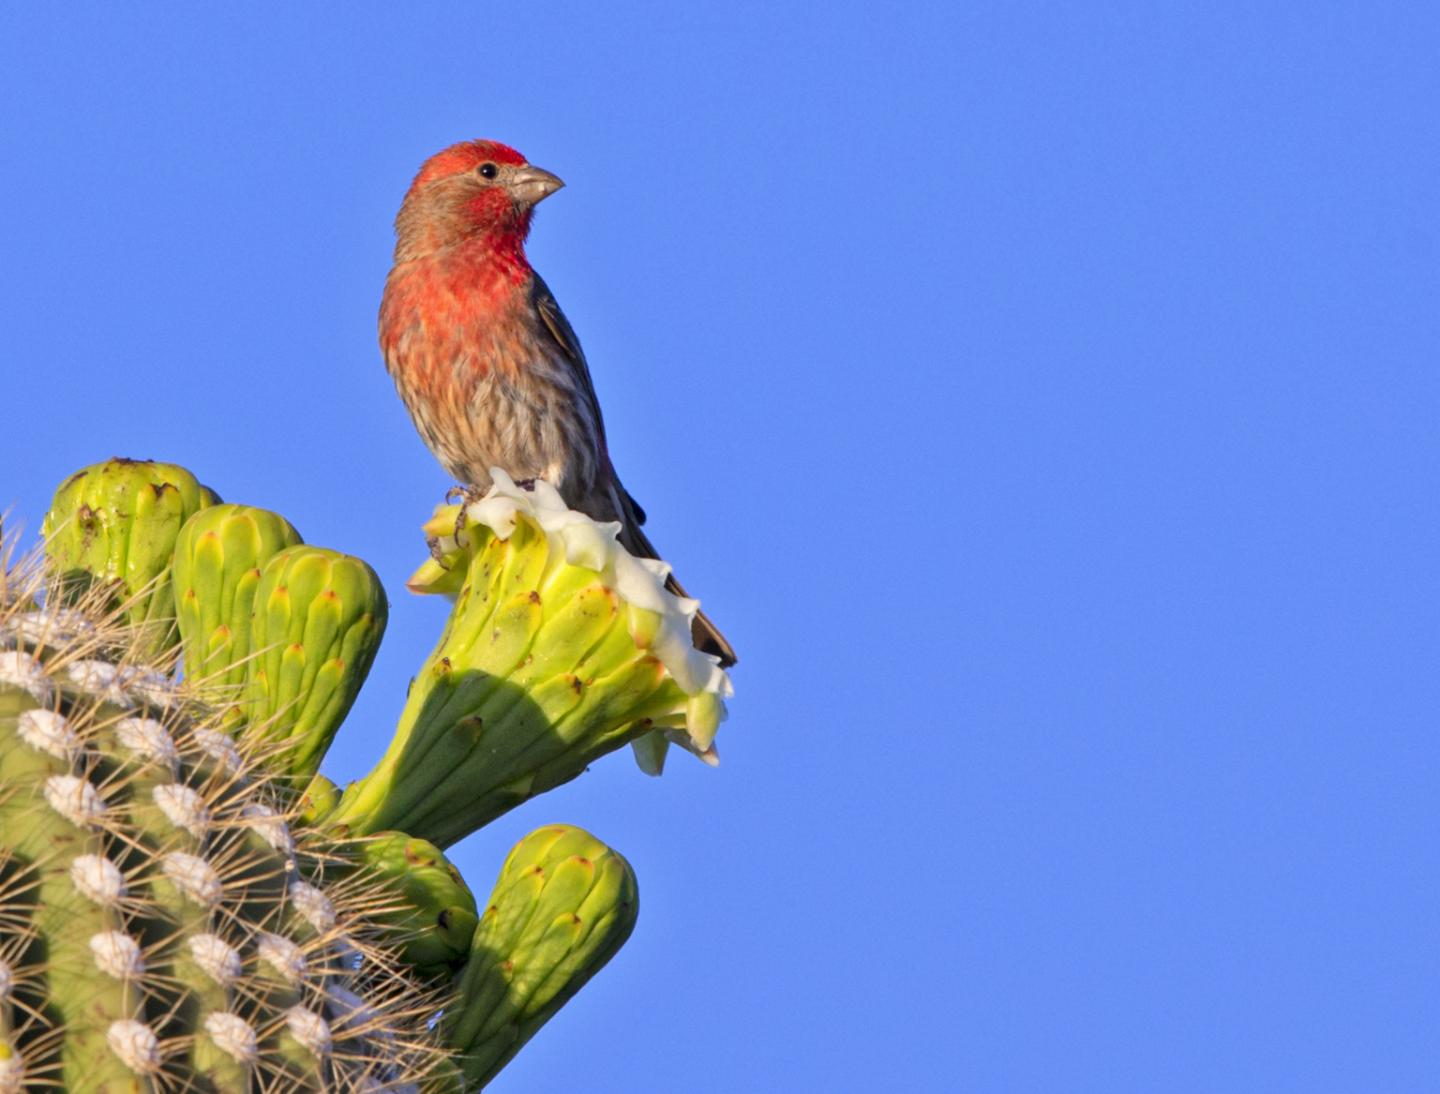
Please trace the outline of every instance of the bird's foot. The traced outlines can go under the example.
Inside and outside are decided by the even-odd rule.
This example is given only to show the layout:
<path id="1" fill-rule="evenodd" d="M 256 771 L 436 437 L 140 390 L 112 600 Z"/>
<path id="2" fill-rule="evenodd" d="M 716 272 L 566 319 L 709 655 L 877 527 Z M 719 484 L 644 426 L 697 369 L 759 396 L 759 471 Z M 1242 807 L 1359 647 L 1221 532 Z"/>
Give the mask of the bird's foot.
<path id="1" fill-rule="evenodd" d="M 466 523 L 468 506 L 485 498 L 486 491 L 476 486 L 457 484 L 448 490 L 445 496 L 446 503 L 454 503 L 458 498 L 460 505 L 456 518 L 454 534 L 458 541 Z"/>
<path id="2" fill-rule="evenodd" d="M 475 485 L 457 484 L 448 489 L 445 497 L 446 503 L 452 503 L 459 499 L 464 507 L 483 499 L 487 491 Z"/>

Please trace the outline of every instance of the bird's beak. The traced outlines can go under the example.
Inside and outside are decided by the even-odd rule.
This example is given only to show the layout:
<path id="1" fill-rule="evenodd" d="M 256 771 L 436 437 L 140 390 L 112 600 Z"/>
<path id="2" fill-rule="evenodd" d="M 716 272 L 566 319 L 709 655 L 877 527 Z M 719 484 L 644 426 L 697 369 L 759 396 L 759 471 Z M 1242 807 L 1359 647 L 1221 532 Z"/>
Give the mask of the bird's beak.
<path id="1" fill-rule="evenodd" d="M 516 201 L 527 206 L 532 206 L 562 188 L 564 184 L 562 180 L 553 174 L 537 167 L 527 165 L 516 169 L 510 177 L 508 188 Z"/>

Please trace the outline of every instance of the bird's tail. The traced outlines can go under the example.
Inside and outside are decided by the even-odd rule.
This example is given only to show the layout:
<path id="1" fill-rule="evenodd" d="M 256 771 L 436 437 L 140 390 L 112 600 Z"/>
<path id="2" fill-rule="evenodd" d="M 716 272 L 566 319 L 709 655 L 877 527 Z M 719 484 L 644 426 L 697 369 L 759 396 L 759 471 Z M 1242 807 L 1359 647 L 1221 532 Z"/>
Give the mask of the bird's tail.
<path id="1" fill-rule="evenodd" d="M 719 656 L 721 667 L 728 668 L 736 664 L 737 658 L 733 647 L 708 617 L 700 610 L 692 622 L 692 640 L 698 650 Z M 660 557 L 654 546 L 641 529 L 639 519 L 624 520 L 619 540 L 633 555 L 655 559 Z M 673 575 L 667 577 L 666 588 L 679 597 L 689 597 L 684 588 Z"/>

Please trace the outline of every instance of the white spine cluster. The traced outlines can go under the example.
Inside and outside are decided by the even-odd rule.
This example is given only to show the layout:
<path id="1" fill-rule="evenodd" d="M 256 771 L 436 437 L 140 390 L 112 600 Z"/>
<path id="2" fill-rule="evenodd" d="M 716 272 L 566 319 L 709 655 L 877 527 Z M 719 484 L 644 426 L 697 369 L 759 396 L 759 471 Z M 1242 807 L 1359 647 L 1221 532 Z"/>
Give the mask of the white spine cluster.
<path id="1" fill-rule="evenodd" d="M 191 787 L 178 783 L 156 786 L 152 791 L 152 797 L 156 804 L 174 826 L 187 832 L 196 839 L 202 839 L 211 825 L 210 813 L 202 796 Z"/>
<path id="2" fill-rule="evenodd" d="M 242 975 L 243 966 L 239 953 L 219 936 L 211 933 L 201 933 L 190 937 L 187 943 L 196 964 L 216 983 L 222 987 L 229 987 Z"/>
<path id="3" fill-rule="evenodd" d="M 285 1016 L 287 1028 L 296 1041 L 313 1055 L 319 1057 L 329 1055 L 333 1041 L 333 1035 L 329 1025 L 324 1018 L 300 1005 L 290 1007 Z"/>
<path id="4" fill-rule="evenodd" d="M 122 748 L 140 758 L 165 765 L 174 770 L 179 760 L 178 750 L 173 739 L 162 723 L 152 718 L 128 717 L 119 720 L 115 726 L 116 738 Z"/>
<path id="5" fill-rule="evenodd" d="M 241 770 L 243 763 L 240 753 L 233 741 L 222 731 L 205 728 L 194 730 L 193 739 L 203 753 L 228 774 L 233 774 Z"/>
<path id="6" fill-rule="evenodd" d="M 137 978 L 145 972 L 145 963 L 139 944 L 124 932 L 116 931 L 97 932 L 88 942 L 96 964 L 100 971 L 115 979 L 128 980 Z"/>
<path id="7" fill-rule="evenodd" d="M 217 1046 L 238 1062 L 247 1065 L 253 1064 L 258 1057 L 258 1040 L 254 1028 L 237 1014 L 221 1011 L 207 1015 L 203 1023 L 204 1029 Z"/>
<path id="8" fill-rule="evenodd" d="M 260 958 L 278 972 L 284 979 L 293 984 L 297 984 L 304 979 L 308 970 L 308 963 L 299 946 L 283 936 L 262 931 L 257 938 L 257 951 Z"/>
<path id="9" fill-rule="evenodd" d="M 138 673 L 129 683 L 129 690 L 132 696 L 162 710 L 168 710 L 176 704 L 178 698 L 176 685 L 170 679 L 159 673 L 153 672 Z"/>
<path id="10" fill-rule="evenodd" d="M 0 651 L 0 683 L 18 687 L 28 692 L 39 704 L 46 705 L 52 701 L 54 690 L 53 685 L 41 664 L 32 654 L 24 650 Z"/>
<path id="11" fill-rule="evenodd" d="M 159 1071 L 163 1062 L 156 1034 L 145 1023 L 131 1019 L 123 1019 L 112 1022 L 107 1031 L 107 1042 L 111 1050 L 133 1073 L 149 1075 Z"/>
<path id="12" fill-rule="evenodd" d="M 22 711 L 17 720 L 17 731 L 21 740 L 31 748 L 67 762 L 80 752 L 83 742 L 71 727 L 67 718 L 58 712 L 46 709 Z"/>
<path id="13" fill-rule="evenodd" d="M 46 779 L 43 792 L 45 799 L 51 808 L 77 827 L 88 828 L 98 825 L 105 815 L 107 807 L 106 803 L 94 786 L 83 778 L 71 775 L 52 775 Z"/>
<path id="14" fill-rule="evenodd" d="M 223 892 L 222 882 L 216 870 L 203 858 L 186 852 L 173 851 L 164 855 L 162 862 L 162 872 L 188 898 L 203 907 L 210 908 L 218 904 Z"/>
<path id="15" fill-rule="evenodd" d="M 295 845 L 288 826 L 282 817 L 271 807 L 262 803 L 249 803 L 242 808 L 241 813 L 245 826 L 253 830 L 272 848 L 288 858 L 295 854 Z"/>
<path id="16" fill-rule="evenodd" d="M 83 613 L 63 608 L 53 610 L 41 609 L 23 613 L 13 623 L 14 632 L 22 641 L 40 646 L 57 647 L 93 633 L 93 625 Z"/>
<path id="17" fill-rule="evenodd" d="M 317 932 L 323 934 L 329 932 L 336 924 L 336 915 L 333 903 L 320 889 L 303 881 L 293 881 L 289 887 L 289 898 L 303 919 Z"/>
<path id="18" fill-rule="evenodd" d="M 70 875 L 72 883 L 80 894 L 90 901 L 103 907 L 117 907 L 127 894 L 127 886 L 122 872 L 111 860 L 101 855 L 86 854 L 78 856 L 71 864 Z"/>
<path id="19" fill-rule="evenodd" d="M 66 676 L 72 684 L 105 702 L 124 707 L 133 706 L 132 701 L 126 690 L 127 683 L 126 674 L 116 666 L 101 660 L 80 660 L 66 666 Z"/>

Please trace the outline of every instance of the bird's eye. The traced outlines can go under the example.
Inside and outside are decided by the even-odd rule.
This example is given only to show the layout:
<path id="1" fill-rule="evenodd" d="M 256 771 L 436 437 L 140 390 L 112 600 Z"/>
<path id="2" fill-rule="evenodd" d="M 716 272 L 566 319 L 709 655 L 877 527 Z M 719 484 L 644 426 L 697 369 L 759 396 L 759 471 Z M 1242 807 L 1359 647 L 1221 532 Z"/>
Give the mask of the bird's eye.
<path id="1" fill-rule="evenodd" d="M 488 162 L 481 165 L 478 170 L 480 175 L 487 180 L 493 180 L 498 175 L 498 167 L 493 163 Z"/>

